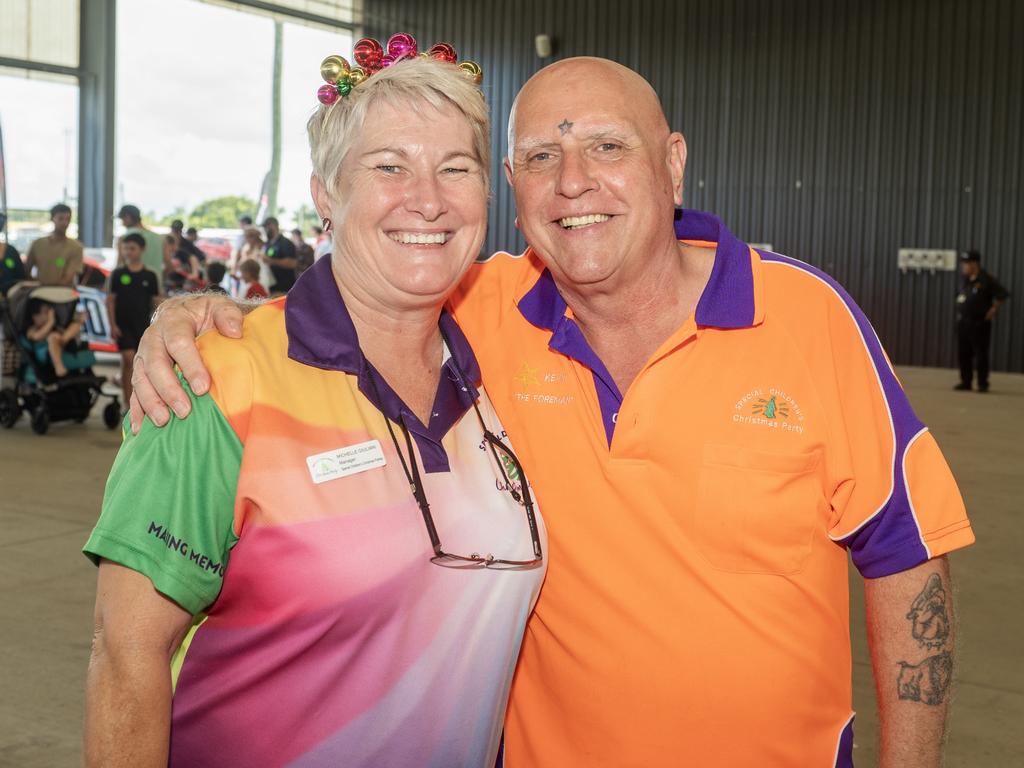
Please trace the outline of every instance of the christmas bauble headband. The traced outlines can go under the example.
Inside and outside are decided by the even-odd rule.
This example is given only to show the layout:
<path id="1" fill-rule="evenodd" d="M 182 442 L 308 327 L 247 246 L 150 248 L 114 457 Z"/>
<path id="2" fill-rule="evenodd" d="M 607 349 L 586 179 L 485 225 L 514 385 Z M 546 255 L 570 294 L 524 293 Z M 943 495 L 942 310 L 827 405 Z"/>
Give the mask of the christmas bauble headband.
<path id="1" fill-rule="evenodd" d="M 380 42 L 371 38 L 363 38 L 356 42 L 353 51 L 353 58 L 357 66 L 351 67 L 346 59 L 338 55 L 330 55 L 321 63 L 320 72 L 326 83 L 318 89 L 317 95 L 320 103 L 331 106 L 380 70 L 391 66 L 403 60 L 419 57 L 430 58 L 456 65 L 479 86 L 484 76 L 479 65 L 471 61 L 459 61 L 454 47 L 447 43 L 437 43 L 426 52 L 418 52 L 416 40 L 409 33 L 396 33 L 387 40 L 387 53 Z"/>

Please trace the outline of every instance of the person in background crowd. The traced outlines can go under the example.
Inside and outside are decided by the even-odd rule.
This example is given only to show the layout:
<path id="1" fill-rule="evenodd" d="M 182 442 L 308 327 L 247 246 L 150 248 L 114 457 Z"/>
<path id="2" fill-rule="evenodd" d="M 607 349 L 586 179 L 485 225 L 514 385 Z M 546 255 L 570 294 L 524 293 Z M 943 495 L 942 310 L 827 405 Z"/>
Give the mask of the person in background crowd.
<path id="1" fill-rule="evenodd" d="M 50 235 L 37 239 L 29 246 L 25 266 L 27 272 L 44 285 L 72 286 L 77 275 L 83 270 L 84 251 L 81 243 L 67 237 L 67 230 L 71 221 L 71 208 L 64 204 L 56 204 L 51 208 L 50 216 L 54 229 Z"/>
<path id="2" fill-rule="evenodd" d="M 326 255 L 330 254 L 331 250 L 331 239 L 329 234 L 321 227 L 316 226 L 312 228 L 316 236 L 314 247 L 314 261 Z"/>
<path id="3" fill-rule="evenodd" d="M 269 266 L 263 260 L 263 250 L 265 246 L 260 229 L 251 225 L 243 233 L 245 241 L 240 251 L 236 264 L 240 265 L 246 261 L 253 260 L 260 266 L 258 281 L 264 289 L 269 289 L 273 279 Z M 239 266 L 236 266 L 236 275 L 240 272 Z"/>
<path id="4" fill-rule="evenodd" d="M 140 210 L 136 205 L 126 204 L 121 207 L 117 215 L 126 229 L 125 234 L 138 233 L 143 237 L 146 243 L 146 247 L 143 253 L 143 262 L 146 267 L 158 276 L 160 294 L 164 292 L 165 261 L 164 256 L 164 237 L 146 227 L 142 220 Z"/>
<path id="5" fill-rule="evenodd" d="M 6 296 L 8 291 L 16 284 L 27 278 L 27 273 L 22 259 L 17 249 L 7 241 L 6 224 L 6 214 L 0 211 L 0 233 L 4 237 L 0 244 L 0 298 Z M 20 354 L 15 344 L 4 345 L 4 325 L 0 322 L 0 374 L 13 371 L 20 363 Z"/>
<path id="6" fill-rule="evenodd" d="M 989 357 L 992 323 L 1000 307 L 1010 294 L 995 277 L 980 267 L 981 254 L 976 249 L 961 255 L 961 271 L 964 277 L 963 287 L 957 297 L 957 321 L 958 353 L 961 382 L 954 386 L 955 390 L 968 391 L 972 389 L 972 380 L 975 367 L 977 371 L 978 393 L 989 392 Z"/>
<path id="7" fill-rule="evenodd" d="M 242 281 L 242 285 L 240 291 L 240 297 L 248 300 L 261 299 L 265 298 L 269 295 L 266 289 L 260 282 L 260 263 L 254 259 L 248 259 L 240 263 L 239 272 Z"/>
<path id="8" fill-rule="evenodd" d="M 27 308 L 31 324 L 25 335 L 38 362 L 43 363 L 49 360 L 52 364 L 57 377 L 62 378 L 68 374 L 68 364 L 74 365 L 69 359 L 65 359 L 65 349 L 78 339 L 82 326 L 81 316 L 75 315 L 66 327 L 62 327 L 58 320 L 53 305 L 38 299 L 31 299 Z M 72 349 L 70 355 L 76 350 Z"/>
<path id="9" fill-rule="evenodd" d="M 207 290 L 216 293 L 228 293 L 222 284 L 227 272 L 225 264 L 220 261 L 212 261 L 207 268 Z"/>
<path id="10" fill-rule="evenodd" d="M 304 239 L 301 229 L 296 228 L 291 231 L 292 241 L 295 247 L 296 257 L 296 276 L 300 275 L 314 263 L 314 253 L 313 249 Z"/>
<path id="11" fill-rule="evenodd" d="M 107 312 L 112 324 L 112 335 L 116 342 L 121 356 L 121 383 L 126 408 L 132 393 L 131 381 L 134 357 L 142 335 L 150 323 L 152 312 L 160 300 L 157 275 L 144 265 L 143 256 L 147 241 L 138 233 L 129 233 L 121 238 L 120 249 L 124 264 L 115 269 L 109 276 L 107 288 Z"/>
<path id="12" fill-rule="evenodd" d="M 294 283 L 296 276 L 296 257 L 294 244 L 281 232 L 278 220 L 274 217 L 269 217 L 264 220 L 263 225 L 267 239 L 264 249 L 263 258 L 270 268 L 273 276 L 273 282 L 270 288 L 271 294 L 279 294 L 286 293 Z"/>
<path id="13" fill-rule="evenodd" d="M 5 296 L 10 288 L 18 282 L 27 278 L 25 266 L 17 249 L 8 242 L 5 228 L 6 218 L 5 214 L 0 213 L 0 231 L 3 235 L 3 240 L 0 244 L 0 296 Z M 2 331 L 0 331 L 0 338 L 2 338 Z"/>
<path id="14" fill-rule="evenodd" d="M 253 218 L 247 215 L 243 215 L 238 218 L 239 235 L 235 239 L 232 250 L 231 259 L 230 263 L 232 270 L 236 270 L 241 261 L 241 252 L 246 240 L 246 230 L 253 226 Z"/>
<path id="15" fill-rule="evenodd" d="M 194 244 L 195 244 L 198 238 L 198 230 L 194 227 L 188 227 L 185 233 L 185 239 Z"/>
<path id="16" fill-rule="evenodd" d="M 181 249 L 194 256 L 199 260 L 200 265 L 204 264 L 206 260 L 206 254 L 195 244 L 196 236 L 189 237 L 188 232 L 195 233 L 195 227 L 190 227 L 186 233 L 182 220 L 173 220 L 170 226 L 171 234 L 175 237 L 177 248 Z"/>
<path id="17" fill-rule="evenodd" d="M 250 226 L 243 233 L 244 241 L 240 249 L 238 261 L 239 264 L 248 260 L 260 260 L 265 246 L 260 230 L 256 227 Z"/>
<path id="18" fill-rule="evenodd" d="M 204 285 L 199 259 L 193 254 L 180 247 L 181 240 L 172 234 L 166 236 L 163 243 L 163 256 L 166 267 L 165 278 L 165 284 L 168 295 L 191 292 L 202 289 Z"/>

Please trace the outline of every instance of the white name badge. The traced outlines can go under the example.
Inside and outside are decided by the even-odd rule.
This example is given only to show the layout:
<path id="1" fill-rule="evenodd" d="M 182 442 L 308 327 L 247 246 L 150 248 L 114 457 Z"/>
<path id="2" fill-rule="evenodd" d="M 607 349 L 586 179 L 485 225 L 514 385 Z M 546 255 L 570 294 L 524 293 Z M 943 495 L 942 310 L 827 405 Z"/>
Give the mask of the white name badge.
<path id="1" fill-rule="evenodd" d="M 306 461 L 313 482 L 317 484 L 384 466 L 386 461 L 380 442 L 376 439 L 348 446 L 307 457 Z"/>

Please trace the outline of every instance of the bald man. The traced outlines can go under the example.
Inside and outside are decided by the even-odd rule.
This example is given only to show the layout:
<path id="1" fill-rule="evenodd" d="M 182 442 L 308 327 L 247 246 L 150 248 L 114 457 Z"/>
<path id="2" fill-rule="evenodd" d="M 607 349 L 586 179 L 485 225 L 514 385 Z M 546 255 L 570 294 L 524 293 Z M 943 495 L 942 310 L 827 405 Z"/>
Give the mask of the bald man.
<path id="1" fill-rule="evenodd" d="M 670 130 L 653 89 L 638 74 L 610 61 L 581 57 L 552 64 L 527 81 L 514 105 L 505 170 L 530 249 L 518 257 L 501 252 L 473 270 L 450 303 L 477 353 L 487 389 L 535 487 L 549 530 L 548 578 L 525 635 L 506 720 L 505 764 L 514 768 L 569 766 L 851 766 L 853 741 L 847 575 L 847 552 L 865 577 L 868 623 L 881 723 L 881 766 L 939 766 L 954 650 L 952 591 L 945 553 L 974 541 L 957 487 L 932 437 L 917 421 L 865 317 L 839 285 L 805 263 L 745 246 L 711 215 L 682 209 L 686 141 Z M 194 391 L 205 392 L 209 379 L 189 339 L 209 327 L 237 337 L 243 324 L 235 306 L 204 297 L 166 309 L 140 348 L 136 393 L 155 423 L 188 413 L 188 403 L 171 370 L 165 347 L 170 345 Z"/>

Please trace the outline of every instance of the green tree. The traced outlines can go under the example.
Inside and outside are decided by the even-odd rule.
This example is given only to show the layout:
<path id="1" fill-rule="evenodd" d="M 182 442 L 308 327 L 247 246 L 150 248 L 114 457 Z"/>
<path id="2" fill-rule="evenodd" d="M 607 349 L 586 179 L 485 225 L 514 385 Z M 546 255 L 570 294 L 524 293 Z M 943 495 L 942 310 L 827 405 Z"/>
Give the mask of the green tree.
<path id="1" fill-rule="evenodd" d="M 143 220 L 147 225 L 152 224 L 159 226 L 168 226 L 176 219 L 184 220 L 186 217 L 186 212 L 185 208 L 181 206 L 177 206 L 173 211 L 163 216 L 157 216 L 154 212 L 144 213 Z"/>
<path id="2" fill-rule="evenodd" d="M 237 227 L 238 218 L 243 215 L 253 215 L 257 207 L 256 201 L 242 196 L 222 196 L 199 203 L 188 216 L 182 216 L 187 226 L 193 226 L 198 229 L 207 228 L 232 228 Z"/>

